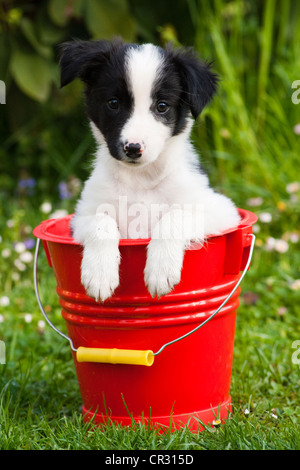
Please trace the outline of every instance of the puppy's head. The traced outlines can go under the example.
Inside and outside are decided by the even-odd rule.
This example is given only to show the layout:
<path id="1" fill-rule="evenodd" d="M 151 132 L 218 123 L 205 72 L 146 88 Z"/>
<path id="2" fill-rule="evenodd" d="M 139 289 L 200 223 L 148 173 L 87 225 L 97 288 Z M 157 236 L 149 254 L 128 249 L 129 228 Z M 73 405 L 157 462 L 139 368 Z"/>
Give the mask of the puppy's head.
<path id="1" fill-rule="evenodd" d="M 87 114 L 93 124 L 94 134 L 101 144 L 104 140 L 112 157 L 130 165 L 145 165 L 156 160 L 163 151 L 169 139 L 184 132 L 190 117 L 196 119 L 215 93 L 217 86 L 217 76 L 210 70 L 210 65 L 199 60 L 192 50 L 176 50 L 170 47 L 163 49 L 150 44 L 141 45 L 125 44 L 119 39 L 111 42 L 105 41 L 71 41 L 63 44 L 60 62 L 62 87 L 79 77 L 85 84 L 85 93 Z"/>

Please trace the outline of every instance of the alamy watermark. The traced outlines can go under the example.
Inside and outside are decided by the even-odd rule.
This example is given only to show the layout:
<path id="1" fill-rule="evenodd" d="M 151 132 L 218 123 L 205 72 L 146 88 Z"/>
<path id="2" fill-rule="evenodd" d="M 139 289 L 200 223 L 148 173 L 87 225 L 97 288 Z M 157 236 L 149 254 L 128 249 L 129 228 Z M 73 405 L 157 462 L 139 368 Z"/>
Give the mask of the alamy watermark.
<path id="1" fill-rule="evenodd" d="M 0 339 L 0 364 L 5 364 L 6 362 L 6 350 L 4 341 L 1 341 Z"/>
<path id="2" fill-rule="evenodd" d="M 297 90 L 292 93 L 292 97 L 291 97 L 293 104 L 299 104 L 300 102 L 300 80 L 295 80 L 292 84 L 291 88 L 295 89 Z"/>
<path id="3" fill-rule="evenodd" d="M 4 81 L 0 80 L 0 104 L 6 104 L 6 86 Z"/>
<path id="4" fill-rule="evenodd" d="M 179 204 L 175 203 L 171 205 L 154 203 L 149 204 L 141 203 L 129 203 L 126 196 L 119 196 L 118 200 L 113 204 L 109 203 L 104 203 L 98 206 L 95 215 L 97 223 L 97 234 L 101 239 L 106 238 L 114 238 L 116 233 L 111 227 L 115 227 L 110 221 L 116 221 L 123 238 L 135 239 L 140 238 L 165 239 L 177 239 L 183 240 L 195 237 L 197 239 L 204 239 L 204 205 L 200 203 L 196 204 Z"/>

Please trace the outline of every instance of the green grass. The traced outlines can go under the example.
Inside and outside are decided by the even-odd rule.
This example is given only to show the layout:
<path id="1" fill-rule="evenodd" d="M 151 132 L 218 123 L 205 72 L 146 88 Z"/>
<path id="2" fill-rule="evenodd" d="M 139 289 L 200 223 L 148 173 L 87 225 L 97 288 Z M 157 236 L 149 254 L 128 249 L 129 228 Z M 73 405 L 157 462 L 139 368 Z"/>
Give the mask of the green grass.
<path id="1" fill-rule="evenodd" d="M 47 328 L 43 334 L 38 332 L 37 324 L 39 317 L 36 307 L 32 309 L 33 318 L 31 323 L 24 323 L 23 314 L 15 312 L 15 318 L 5 317 L 5 337 L 8 348 L 6 365 L 1 366 L 0 414 L 1 418 L 0 449 L 151 449 L 164 450 L 179 449 L 300 449 L 299 417 L 300 407 L 298 390 L 299 384 L 299 368 L 291 363 L 291 346 L 295 325 L 293 318 L 278 319 L 274 314 L 262 321 L 261 307 L 251 308 L 241 306 L 238 316 L 232 386 L 232 400 L 234 404 L 234 412 L 231 419 L 217 429 L 209 428 L 198 434 L 192 434 L 187 430 L 161 435 L 140 425 L 135 430 L 119 428 L 111 424 L 100 431 L 82 422 L 80 411 L 81 402 L 69 347 L 64 341 Z M 29 300 L 31 293 L 24 289 L 18 293 Z M 57 324 L 64 328 L 57 312 L 53 312 Z M 246 418 L 245 409 L 251 410 Z"/>
<path id="2" fill-rule="evenodd" d="M 35 297 L 33 285 L 32 261 L 25 263 L 20 272 L 19 256 L 12 244 L 30 237 L 30 229 L 49 216 L 39 211 L 38 195 L 10 198 L 1 192 L 0 297 L 2 303 L 9 301 L 9 305 L 0 305 L 0 339 L 6 344 L 6 364 L 0 364 L 0 449 L 179 449 L 300 449 L 300 366 L 292 361 L 294 341 L 300 340 L 299 236 L 300 190 L 286 185 L 299 180 L 300 137 L 292 130 L 299 121 L 300 106 L 292 103 L 292 82 L 300 78 L 300 20 L 298 3 L 287 1 L 244 2 L 216 0 L 212 2 L 189 0 L 188 4 L 194 21 L 196 46 L 205 57 L 215 57 L 215 66 L 222 78 L 219 95 L 195 126 L 193 138 L 202 155 L 202 163 L 215 187 L 227 194 L 241 207 L 252 210 L 260 216 L 266 213 L 272 217 L 269 222 L 258 221 L 256 228 L 257 237 L 252 266 L 242 284 L 241 305 L 238 309 L 231 390 L 233 416 L 218 428 L 207 428 L 199 434 L 192 434 L 186 429 L 161 435 L 138 424 L 136 430 L 119 428 L 111 423 L 100 431 L 84 423 L 81 416 L 81 399 L 68 343 L 46 326 L 40 325 L 41 316 Z M 64 331 L 64 324 L 60 314 L 54 280 L 42 254 L 39 268 L 43 281 L 40 288 L 43 301 L 54 323 Z M 74 200 L 59 202 L 51 194 L 44 194 L 42 199 L 52 201 L 53 209 L 63 207 L 73 212 Z M 75 148 L 67 173 L 72 173 L 82 155 Z M 58 154 L 56 160 L 59 182 L 67 176 L 65 166 L 58 163 Z M 248 199 L 260 197 L 255 207 Z M 90 141 L 87 136 L 84 146 Z"/>

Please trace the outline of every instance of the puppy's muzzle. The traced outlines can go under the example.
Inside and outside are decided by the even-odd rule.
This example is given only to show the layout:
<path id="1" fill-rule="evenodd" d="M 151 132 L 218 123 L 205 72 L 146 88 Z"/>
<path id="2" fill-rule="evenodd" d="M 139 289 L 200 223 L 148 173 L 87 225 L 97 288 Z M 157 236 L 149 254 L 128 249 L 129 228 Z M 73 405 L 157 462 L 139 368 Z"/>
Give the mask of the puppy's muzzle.
<path id="1" fill-rule="evenodd" d="M 124 146 L 124 151 L 127 157 L 131 159 L 139 159 L 142 155 L 144 148 L 143 144 L 137 143 L 132 143 L 126 142 Z"/>

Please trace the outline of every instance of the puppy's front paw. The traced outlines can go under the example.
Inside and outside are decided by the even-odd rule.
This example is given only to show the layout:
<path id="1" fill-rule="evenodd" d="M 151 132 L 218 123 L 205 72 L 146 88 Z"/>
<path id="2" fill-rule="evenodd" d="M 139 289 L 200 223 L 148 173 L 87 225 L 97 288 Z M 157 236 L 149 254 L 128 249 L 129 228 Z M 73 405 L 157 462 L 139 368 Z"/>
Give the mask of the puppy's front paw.
<path id="1" fill-rule="evenodd" d="M 145 283 L 152 297 L 158 296 L 158 298 L 171 292 L 176 285 L 180 282 L 184 251 L 182 244 L 172 240 L 152 240 L 148 247 L 147 259 L 144 274 Z"/>
<path id="2" fill-rule="evenodd" d="M 118 248 L 107 247 L 107 251 L 103 247 L 99 250 L 97 250 L 85 247 L 81 267 L 81 281 L 88 295 L 92 297 L 97 301 L 103 302 L 107 299 L 112 296 L 119 283 L 119 274 L 120 254 Z M 102 245 L 106 244 L 102 242 Z"/>

